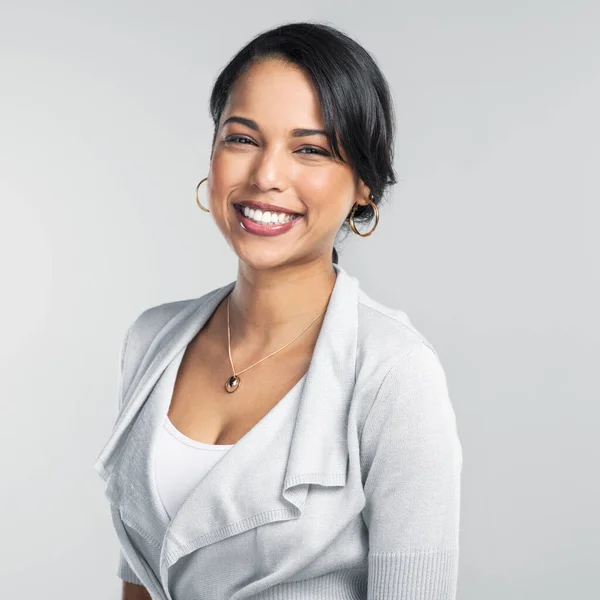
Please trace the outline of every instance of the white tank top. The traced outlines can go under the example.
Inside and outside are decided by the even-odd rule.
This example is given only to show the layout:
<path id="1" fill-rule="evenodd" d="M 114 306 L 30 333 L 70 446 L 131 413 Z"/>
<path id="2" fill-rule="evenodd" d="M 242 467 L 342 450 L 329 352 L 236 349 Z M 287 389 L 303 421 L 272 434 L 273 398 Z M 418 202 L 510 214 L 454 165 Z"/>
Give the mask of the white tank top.
<path id="1" fill-rule="evenodd" d="M 154 467 L 157 490 L 167 514 L 172 519 L 180 506 L 206 474 L 214 465 L 233 445 L 216 445 L 200 442 L 187 437 L 174 426 L 167 415 L 158 436 Z"/>
<path id="2" fill-rule="evenodd" d="M 217 445 L 200 442 L 187 437 L 174 426 L 166 413 L 163 424 L 158 433 L 154 458 L 154 474 L 157 491 L 167 514 L 172 519 L 182 504 L 212 467 L 235 445 Z M 168 392 L 168 396 L 164 400 L 167 408 L 170 404 L 178 370 L 185 351 L 185 347 L 174 358 L 161 377 L 169 378 L 165 388 Z M 301 379 L 285 397 L 300 393 L 302 382 L 307 377 L 306 372 Z"/>

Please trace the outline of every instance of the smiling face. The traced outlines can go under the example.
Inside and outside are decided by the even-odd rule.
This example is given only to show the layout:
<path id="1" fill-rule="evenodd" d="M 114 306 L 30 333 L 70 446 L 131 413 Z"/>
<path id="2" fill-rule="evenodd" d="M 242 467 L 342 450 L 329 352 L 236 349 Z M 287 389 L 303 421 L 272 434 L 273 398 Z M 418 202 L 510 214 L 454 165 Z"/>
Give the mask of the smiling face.
<path id="1" fill-rule="evenodd" d="M 330 262 L 335 237 L 355 202 L 367 205 L 369 191 L 347 164 L 334 158 L 326 136 L 317 132 L 325 129 L 317 92 L 308 74 L 298 67 L 280 60 L 268 59 L 255 64 L 236 80 L 221 118 L 213 146 L 207 184 L 208 204 L 215 222 L 238 257 L 253 268 L 265 269 L 288 264 L 322 260 Z M 276 208 L 265 216 L 266 207 L 260 205 L 269 204 L 297 216 L 291 221 Z M 248 211 L 251 204 L 262 212 Z M 241 205 L 247 205 L 244 216 Z"/>

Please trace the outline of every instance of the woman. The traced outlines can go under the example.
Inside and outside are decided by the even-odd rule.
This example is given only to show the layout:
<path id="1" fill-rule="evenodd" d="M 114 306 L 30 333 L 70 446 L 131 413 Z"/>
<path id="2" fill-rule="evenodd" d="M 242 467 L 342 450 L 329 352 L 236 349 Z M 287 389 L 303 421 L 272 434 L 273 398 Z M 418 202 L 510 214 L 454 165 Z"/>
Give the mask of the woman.
<path id="1" fill-rule="evenodd" d="M 107 482 L 106 491 L 121 549 L 118 574 L 124 581 L 123 597 L 168 600 L 316 599 L 447 600 L 455 598 L 457 583 L 461 450 L 444 372 L 435 351 L 402 311 L 378 304 L 361 290 L 357 279 L 336 264 L 335 237 L 346 226 L 362 237 L 376 230 L 383 193 L 395 180 L 392 164 L 393 116 L 387 83 L 371 56 L 353 40 L 330 26 L 294 22 L 258 35 L 232 59 L 217 79 L 209 102 L 215 126 L 209 172 L 196 189 L 196 202 L 214 221 L 239 259 L 237 280 L 197 298 L 168 303 L 145 310 L 129 328 L 121 352 L 120 412 L 113 433 L 94 466 Z M 204 182 L 208 207 L 200 200 Z"/>

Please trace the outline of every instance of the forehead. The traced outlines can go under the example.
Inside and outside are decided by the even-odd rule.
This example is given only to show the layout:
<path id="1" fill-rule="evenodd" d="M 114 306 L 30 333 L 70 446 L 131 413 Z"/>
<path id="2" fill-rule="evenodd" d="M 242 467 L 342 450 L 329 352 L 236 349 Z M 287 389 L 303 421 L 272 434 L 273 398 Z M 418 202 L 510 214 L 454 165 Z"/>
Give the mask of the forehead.
<path id="1" fill-rule="evenodd" d="M 233 114 L 256 120 L 261 128 L 276 127 L 291 128 L 323 126 L 323 121 L 320 103 L 316 89 L 308 73 L 296 65 L 273 59 L 267 59 L 254 64 L 238 78 L 232 87 L 227 105 L 223 113 L 223 119 Z"/>

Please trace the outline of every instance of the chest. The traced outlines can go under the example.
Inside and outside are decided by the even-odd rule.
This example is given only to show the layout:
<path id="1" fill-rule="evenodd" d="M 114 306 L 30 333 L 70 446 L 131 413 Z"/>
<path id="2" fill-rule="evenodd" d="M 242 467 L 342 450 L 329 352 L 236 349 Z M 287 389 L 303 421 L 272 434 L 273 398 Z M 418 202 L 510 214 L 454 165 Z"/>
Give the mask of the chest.
<path id="1" fill-rule="evenodd" d="M 208 336 L 199 335 L 186 349 L 178 370 L 168 411 L 168 418 L 180 432 L 193 440 L 209 444 L 226 445 L 236 443 L 272 410 L 277 403 L 286 396 L 305 374 L 310 362 L 310 354 L 305 351 L 288 352 L 282 357 L 273 356 L 240 375 L 241 385 L 233 394 L 226 391 L 225 382 L 232 375 L 227 350 Z M 235 372 L 246 368 L 243 363 Z"/>

